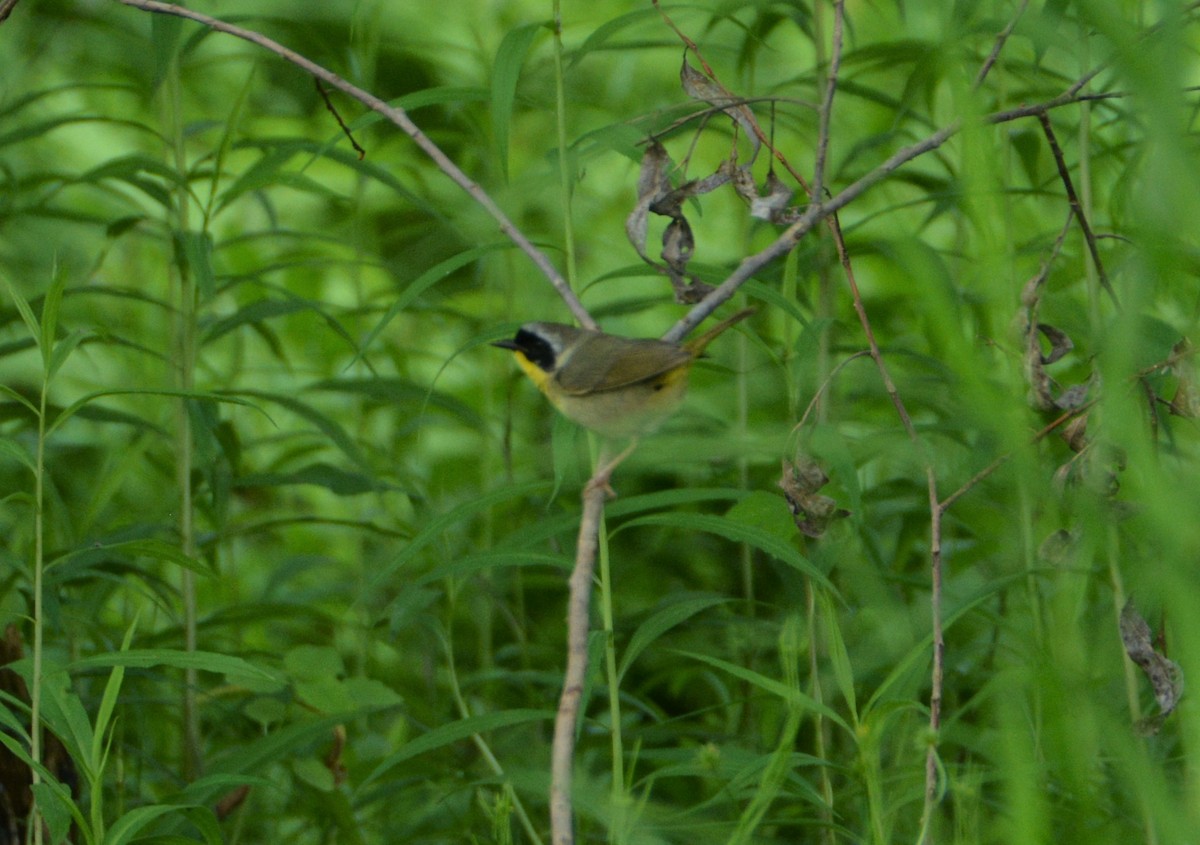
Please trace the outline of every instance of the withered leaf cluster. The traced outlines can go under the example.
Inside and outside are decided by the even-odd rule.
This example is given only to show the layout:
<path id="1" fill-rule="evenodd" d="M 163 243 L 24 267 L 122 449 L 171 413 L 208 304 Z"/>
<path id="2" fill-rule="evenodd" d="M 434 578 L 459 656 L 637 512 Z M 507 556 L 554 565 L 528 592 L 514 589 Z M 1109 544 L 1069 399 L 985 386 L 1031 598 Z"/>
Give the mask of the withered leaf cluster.
<path id="1" fill-rule="evenodd" d="M 823 535 L 833 521 L 850 515 L 850 511 L 837 507 L 836 500 L 818 492 L 830 479 L 814 458 L 804 455 L 798 455 L 794 462 L 783 461 L 781 477 L 777 485 L 784 491 L 785 498 L 798 529 L 808 537 L 817 538 Z"/>
<path id="2" fill-rule="evenodd" d="M 690 66 L 685 58 L 681 70 L 681 83 L 686 94 L 711 106 L 715 113 L 727 115 L 752 145 L 748 161 L 739 163 L 736 142 L 727 158 L 707 177 L 685 181 L 677 186 L 672 183 L 672 175 L 683 169 L 675 163 L 663 145 L 656 139 L 649 140 L 642 160 L 637 185 L 637 201 L 626 221 L 627 237 L 641 258 L 669 278 L 677 303 L 690 304 L 701 301 L 713 288 L 687 270 L 696 248 L 695 234 L 683 210 L 686 203 L 729 183 L 749 207 L 752 217 L 783 225 L 794 222 L 798 213 L 788 206 L 794 192 L 771 171 L 767 176 L 761 191 L 755 182 L 751 168 L 763 144 L 764 135 L 747 104 L 715 81 Z M 661 264 L 648 254 L 647 247 L 650 214 L 669 218 L 662 236 Z"/>
<path id="3" fill-rule="evenodd" d="M 1150 682 L 1159 709 L 1158 713 L 1139 720 L 1135 726 L 1141 734 L 1156 734 L 1166 718 L 1177 706 L 1183 691 L 1183 674 L 1180 666 L 1155 648 L 1150 626 L 1138 612 L 1130 599 L 1121 611 L 1119 623 L 1120 635 L 1129 658 L 1140 667 Z"/>

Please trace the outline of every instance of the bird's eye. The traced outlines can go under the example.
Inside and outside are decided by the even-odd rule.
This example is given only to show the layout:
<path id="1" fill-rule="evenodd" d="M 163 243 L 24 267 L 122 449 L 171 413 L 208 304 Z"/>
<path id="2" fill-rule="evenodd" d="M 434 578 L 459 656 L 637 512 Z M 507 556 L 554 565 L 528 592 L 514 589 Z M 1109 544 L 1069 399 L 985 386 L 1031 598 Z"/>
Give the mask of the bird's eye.
<path id="1" fill-rule="evenodd" d="M 532 363 L 541 369 L 548 372 L 553 370 L 555 366 L 556 353 L 551 344 L 541 335 L 521 328 L 515 337 L 514 341 L 518 350 Z"/>

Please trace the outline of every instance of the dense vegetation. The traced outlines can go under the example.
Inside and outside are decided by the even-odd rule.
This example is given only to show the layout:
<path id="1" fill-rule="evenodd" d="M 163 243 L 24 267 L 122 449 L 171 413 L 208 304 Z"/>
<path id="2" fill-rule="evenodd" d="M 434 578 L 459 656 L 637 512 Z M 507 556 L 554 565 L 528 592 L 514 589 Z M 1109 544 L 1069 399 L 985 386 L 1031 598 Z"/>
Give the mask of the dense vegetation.
<path id="1" fill-rule="evenodd" d="M 748 280 L 722 312 L 758 307 L 696 366 L 687 406 L 616 471 L 605 519 L 575 770 L 577 840 L 629 843 L 1185 842 L 1200 829 L 1200 717 L 1180 681 L 1200 677 L 1200 401 L 1191 346 L 1198 319 L 1197 9 L 1175 2 L 849 3 L 802 2 L 564 3 L 558 41 L 550 3 L 242 0 L 189 5 L 269 37 L 407 112 L 552 260 L 607 332 L 656 337 L 687 313 L 667 277 L 688 297 L 775 243 L 811 206 L 794 175 L 841 207 Z M 570 320 L 560 296 L 495 222 L 396 127 L 262 47 L 117 1 L 20 0 L 0 27 L 0 605 L 13 672 L 2 673 L 4 840 L 18 829 L 30 754 L 45 762 L 36 791 L 48 841 L 118 842 L 547 842 L 551 731 L 565 664 L 566 586 L 595 439 L 558 417 L 494 342 L 528 320 Z M 676 187 L 745 165 L 742 184 L 686 189 L 666 211 L 633 218 L 648 150 Z M 667 219 L 687 219 L 695 249 L 659 257 Z M 31 749 L 30 708 L 47 730 Z"/>

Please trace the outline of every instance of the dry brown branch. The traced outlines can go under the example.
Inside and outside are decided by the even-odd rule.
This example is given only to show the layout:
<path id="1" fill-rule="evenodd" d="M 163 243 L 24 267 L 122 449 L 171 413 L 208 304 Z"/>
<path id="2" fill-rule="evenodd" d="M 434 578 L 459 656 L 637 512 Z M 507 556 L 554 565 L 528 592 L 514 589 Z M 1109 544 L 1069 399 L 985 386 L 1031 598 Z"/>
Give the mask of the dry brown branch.
<path id="1" fill-rule="evenodd" d="M 444 173 L 482 207 L 497 223 L 501 232 L 523 251 L 553 285 L 579 323 L 586 328 L 597 329 L 598 325 L 584 307 L 565 279 L 544 253 L 527 238 L 488 194 L 453 162 L 412 120 L 402 108 L 391 105 L 372 94 L 350 83 L 318 64 L 265 36 L 189 9 L 155 0 L 119 0 L 122 4 L 148 12 L 171 15 L 191 20 L 217 31 L 243 39 L 271 52 L 358 101 L 390 121 L 408 135 L 435 163 Z"/>
<path id="2" fill-rule="evenodd" d="M 552 750 L 550 800 L 551 838 L 554 845 L 570 845 L 574 842 L 572 789 L 576 725 L 578 721 L 588 662 L 587 645 L 589 626 L 590 601 L 596 557 L 598 532 L 607 492 L 607 478 L 600 477 L 613 469 L 610 465 L 600 469 L 583 490 L 583 509 L 577 543 L 576 562 L 569 581 L 567 663 L 555 726 Z"/>
<path id="3" fill-rule="evenodd" d="M 19 0 L 0 0 L 0 23 L 6 20 L 10 15 L 18 1 Z"/>
<path id="4" fill-rule="evenodd" d="M 982 84 L 990 70 L 997 60 L 1004 45 L 1019 21 L 1028 5 L 1028 0 L 1022 0 L 1019 7 L 1006 27 L 997 35 L 991 52 L 980 68 L 973 85 L 976 89 Z"/>
<path id="5" fill-rule="evenodd" d="M 834 0 L 834 20 L 830 66 L 825 93 L 819 112 L 818 142 L 814 166 L 814 173 L 810 195 L 815 199 L 820 197 L 823 192 L 825 168 L 828 150 L 832 107 L 838 81 L 843 45 L 844 3 L 840 0 Z"/>
<path id="6" fill-rule="evenodd" d="M 1112 301 L 1115 307 L 1120 308 L 1119 301 L 1109 280 L 1097 247 L 1096 239 L 1075 189 L 1061 149 L 1058 143 L 1047 112 L 1040 112 L 1038 117 L 1052 153 L 1071 208 L 1078 220 L 1099 278 L 1099 282 Z"/>

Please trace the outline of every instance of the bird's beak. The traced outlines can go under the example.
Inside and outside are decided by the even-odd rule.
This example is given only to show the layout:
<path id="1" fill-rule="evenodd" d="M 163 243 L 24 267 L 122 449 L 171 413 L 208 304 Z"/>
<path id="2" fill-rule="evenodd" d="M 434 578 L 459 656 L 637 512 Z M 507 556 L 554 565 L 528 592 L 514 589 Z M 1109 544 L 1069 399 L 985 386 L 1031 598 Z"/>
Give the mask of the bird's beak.
<path id="1" fill-rule="evenodd" d="M 519 348 L 515 341 L 511 340 L 501 340 L 490 343 L 491 346 L 511 350 L 517 350 Z"/>

